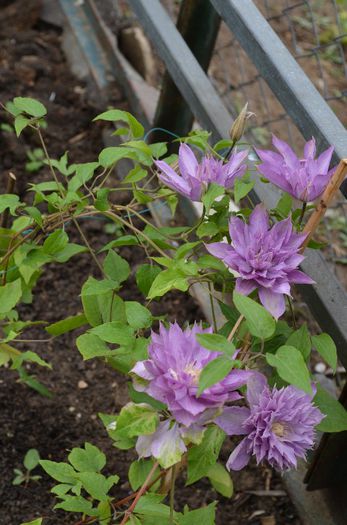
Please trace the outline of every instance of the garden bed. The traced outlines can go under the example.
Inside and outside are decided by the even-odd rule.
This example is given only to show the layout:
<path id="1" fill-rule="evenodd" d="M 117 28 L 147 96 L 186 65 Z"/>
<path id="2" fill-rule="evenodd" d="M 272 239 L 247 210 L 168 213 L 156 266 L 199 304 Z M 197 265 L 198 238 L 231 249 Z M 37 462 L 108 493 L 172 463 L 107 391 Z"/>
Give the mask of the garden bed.
<path id="1" fill-rule="evenodd" d="M 12 486 L 13 468 L 20 468 L 26 451 L 35 447 L 44 459 L 63 460 L 68 450 L 87 441 L 94 443 L 107 454 L 109 473 L 117 473 L 122 478 L 116 490 L 119 498 L 129 494 L 130 488 L 126 480 L 130 454 L 114 449 L 98 417 L 98 412 L 113 413 L 118 412 L 127 400 L 127 386 L 124 377 L 101 362 L 95 360 L 84 362 L 75 345 L 77 332 L 59 337 L 50 343 L 42 343 L 29 347 L 52 364 L 52 371 L 40 370 L 36 375 L 53 394 L 51 399 L 43 397 L 17 381 L 14 372 L 4 368 L 0 369 L 0 421 L 2 448 L 0 463 L 1 476 L 0 485 L 0 522 L 5 525 L 15 525 L 38 516 L 48 517 L 47 523 L 54 525 L 74 524 L 73 516 L 58 511 L 53 513 L 54 497 L 47 493 L 53 482 L 42 472 L 34 471 L 43 476 L 40 481 L 18 486 Z M 17 95 L 32 96 L 41 100 L 49 107 L 48 126 L 45 135 L 50 154 L 54 159 L 62 155 L 67 143 L 72 161 L 93 161 L 102 147 L 102 126 L 91 124 L 92 118 L 105 108 L 91 101 L 86 87 L 69 73 L 61 48 L 60 30 L 41 21 L 35 3 L 26 3 L 27 9 L 17 9 L 7 22 L 12 24 L 11 31 L 1 27 L 1 74 L 0 79 L 1 101 L 5 102 Z M 245 471 L 233 474 L 235 485 L 235 496 L 230 500 L 222 498 L 219 506 L 217 523 L 241 524 L 300 524 L 297 514 L 277 474 L 267 469 L 260 470 L 253 464 Z M 21 308 L 22 319 L 43 320 L 50 323 L 81 311 L 79 296 L 81 285 L 90 274 L 99 276 L 89 254 L 82 254 L 63 266 L 52 264 L 38 283 L 33 304 Z M 11 169 L 18 178 L 18 192 L 23 195 L 28 182 L 47 180 L 49 176 L 47 168 L 43 167 L 38 173 L 29 173 L 23 169 L 29 151 L 39 146 L 29 131 L 18 141 L 9 131 L 1 131 L 0 156 L 1 177 Z M 169 293 L 158 303 L 152 304 L 152 311 L 157 315 L 168 312 L 170 321 L 191 322 L 202 319 L 202 313 L 192 299 L 188 299 L 183 293 Z M 208 482 L 202 482 L 182 490 L 177 503 L 181 508 L 186 502 L 192 509 L 216 499 L 216 494 Z M 82 227 L 92 246 L 96 249 L 111 239 L 102 221 L 85 220 Z M 133 270 L 144 260 L 141 250 L 136 247 L 123 248 L 119 252 L 130 264 Z M 127 104 L 114 85 L 109 96 L 113 106 L 126 108 Z M 141 300 L 132 278 L 123 295 L 126 299 Z M 42 328 L 33 328 L 26 332 L 28 339 L 42 338 Z M 78 234 L 70 226 L 68 231 L 74 241 L 79 242 Z M 222 458 L 226 460 L 231 444 L 227 442 Z M 15 39 L 13 29 L 17 28 Z"/>

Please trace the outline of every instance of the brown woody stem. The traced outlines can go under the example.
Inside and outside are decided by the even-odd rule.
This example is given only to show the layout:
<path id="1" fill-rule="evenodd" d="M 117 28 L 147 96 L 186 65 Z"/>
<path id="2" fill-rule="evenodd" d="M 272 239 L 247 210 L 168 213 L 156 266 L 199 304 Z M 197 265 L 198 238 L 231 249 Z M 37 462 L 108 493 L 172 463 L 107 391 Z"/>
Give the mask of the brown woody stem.
<path id="1" fill-rule="evenodd" d="M 303 252 L 307 246 L 331 202 L 343 181 L 347 173 L 347 159 L 342 159 L 338 165 L 325 190 L 315 210 L 312 214 L 304 227 L 303 232 L 307 234 L 307 236 L 301 247 L 300 251 Z"/>

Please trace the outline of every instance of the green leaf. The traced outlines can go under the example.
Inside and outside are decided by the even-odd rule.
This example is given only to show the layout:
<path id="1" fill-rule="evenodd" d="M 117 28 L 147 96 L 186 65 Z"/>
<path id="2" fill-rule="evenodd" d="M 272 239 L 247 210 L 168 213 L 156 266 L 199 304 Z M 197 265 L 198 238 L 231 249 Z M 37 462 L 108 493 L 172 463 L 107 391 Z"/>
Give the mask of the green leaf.
<path id="1" fill-rule="evenodd" d="M 210 268 L 216 270 L 221 273 L 225 273 L 226 269 L 226 268 L 222 261 L 209 254 L 204 254 L 206 255 L 201 256 L 197 261 L 198 266 L 201 268 Z"/>
<path id="2" fill-rule="evenodd" d="M 97 280 L 92 277 L 89 277 L 82 287 L 81 296 L 84 312 L 88 321 L 92 326 L 96 326 L 106 321 L 110 320 L 111 304 L 112 306 L 112 312 L 118 309 L 113 307 L 121 308 L 122 300 L 114 293 L 119 287 L 119 283 L 115 281 L 105 279 L 100 281 Z M 121 313 L 117 312 L 121 320 L 122 317 Z M 125 311 L 124 313 L 124 322 L 125 320 Z"/>
<path id="3" fill-rule="evenodd" d="M 314 347 L 323 358 L 329 365 L 334 370 L 336 370 L 337 362 L 337 353 L 336 346 L 332 338 L 326 333 L 322 333 L 312 337 L 312 343 Z"/>
<path id="4" fill-rule="evenodd" d="M 45 328 L 48 333 L 53 336 L 58 336 L 71 331 L 84 325 L 87 324 L 87 320 L 84 314 L 78 314 L 73 316 L 68 317 L 62 320 L 49 325 Z"/>
<path id="5" fill-rule="evenodd" d="M 145 307 L 139 303 L 135 301 L 125 301 L 125 307 L 126 315 L 129 325 L 136 330 L 150 327 L 152 323 L 152 315 L 150 311 Z"/>
<path id="6" fill-rule="evenodd" d="M 223 465 L 219 463 L 215 463 L 209 467 L 206 474 L 215 490 L 225 497 L 230 498 L 233 494 L 233 483 L 230 475 Z"/>
<path id="7" fill-rule="evenodd" d="M 178 525 L 215 525 L 215 520 L 216 502 L 213 502 L 208 505 L 192 511 L 184 512 L 183 516 L 179 516 L 176 521 L 177 521 Z"/>
<path id="8" fill-rule="evenodd" d="M 219 229 L 217 225 L 213 222 L 204 222 L 197 228 L 196 233 L 199 238 L 207 236 L 211 237 L 215 235 L 219 232 Z"/>
<path id="9" fill-rule="evenodd" d="M 109 481 L 105 476 L 97 472 L 93 472 L 89 471 L 85 472 L 84 471 L 79 473 L 76 477 L 82 484 L 83 487 L 93 499 L 100 501 L 104 501 L 108 499 L 107 494 L 113 484 L 119 479 L 118 476 L 113 479 Z"/>
<path id="10" fill-rule="evenodd" d="M 283 193 L 282 197 L 280 199 L 277 204 L 276 209 L 283 218 L 287 217 L 291 211 L 293 203 L 293 200 L 291 196 L 287 193 Z"/>
<path id="11" fill-rule="evenodd" d="M 38 451 L 35 449 L 29 449 L 25 455 L 23 463 L 25 467 L 28 471 L 32 470 L 39 464 L 40 458 Z"/>
<path id="12" fill-rule="evenodd" d="M 8 208 L 11 215 L 15 215 L 15 212 L 18 207 L 22 205 L 18 196 L 13 194 L 3 194 L 1 195 L 0 196 L 0 213 L 1 213 L 6 209 Z"/>
<path id="13" fill-rule="evenodd" d="M 247 321 L 248 327 L 251 334 L 265 340 L 274 334 L 276 326 L 275 321 L 266 309 L 248 297 L 240 294 L 234 291 L 233 298 L 234 303 L 239 312 L 244 316 Z"/>
<path id="14" fill-rule="evenodd" d="M 147 171 L 140 167 L 141 166 L 137 166 L 130 171 L 129 172 L 124 179 L 123 183 L 134 183 L 138 182 L 143 179 L 147 176 Z"/>
<path id="15" fill-rule="evenodd" d="M 162 525 L 166 524 L 170 514 L 170 510 L 168 506 L 159 502 L 163 499 L 163 495 L 151 494 L 146 494 L 140 498 L 135 508 L 134 512 L 136 513 L 150 518 L 151 522 L 147 522 L 147 525 L 152 524 L 155 518 L 160 518 Z"/>
<path id="16" fill-rule="evenodd" d="M 206 213 L 207 214 L 208 214 L 212 205 L 216 199 L 218 197 L 224 194 L 225 189 L 223 189 L 225 188 L 214 183 L 213 183 L 209 185 L 207 192 L 203 195 L 202 200 L 203 203 L 205 207 Z"/>
<path id="17" fill-rule="evenodd" d="M 97 162 L 89 162 L 87 163 L 75 164 L 76 173 L 69 181 L 68 186 L 68 190 L 74 192 L 78 190 L 82 186 L 86 184 L 89 180 L 93 178 L 95 171 L 99 165 Z"/>
<path id="18" fill-rule="evenodd" d="M 65 248 L 68 243 L 68 236 L 64 230 L 58 229 L 48 236 L 45 241 L 43 245 L 43 252 L 47 254 L 52 256 L 61 251 Z"/>
<path id="19" fill-rule="evenodd" d="M 111 321 L 98 326 L 91 329 L 90 333 L 95 335 L 104 341 L 108 343 L 112 343 L 122 345 L 128 345 L 133 343 L 133 328 L 116 321 Z"/>
<path id="20" fill-rule="evenodd" d="M 117 420 L 117 433 L 130 438 L 142 435 L 149 435 L 154 433 L 159 423 L 159 417 L 155 409 L 149 405 L 143 403 L 137 404 L 130 402 L 122 408 Z"/>
<path id="21" fill-rule="evenodd" d="M 102 252 L 110 250 L 112 248 L 123 246 L 125 246 L 138 245 L 139 243 L 138 238 L 133 235 L 124 235 L 106 244 L 99 252 Z"/>
<path id="22" fill-rule="evenodd" d="M 68 457 L 69 461 L 76 470 L 80 472 L 99 472 L 103 469 L 106 464 L 106 455 L 95 446 L 87 442 L 84 444 L 84 448 L 73 448 Z"/>
<path id="23" fill-rule="evenodd" d="M 0 286 L 0 315 L 7 313 L 11 310 L 16 306 L 20 299 L 22 294 L 21 279 L 17 279 L 17 280 L 10 282 L 3 286 Z"/>
<path id="24" fill-rule="evenodd" d="M 30 122 L 30 119 L 26 118 L 25 116 L 20 114 L 21 115 L 16 116 L 14 122 L 14 126 L 17 138 L 18 137 L 19 137 L 21 133 L 27 126 Z"/>
<path id="25" fill-rule="evenodd" d="M 217 383 L 226 377 L 233 367 L 234 363 L 229 357 L 225 356 L 221 356 L 211 361 L 205 366 L 201 372 L 199 379 L 199 386 L 197 394 L 199 396 L 204 390 Z"/>
<path id="26" fill-rule="evenodd" d="M 161 269 L 157 266 L 147 264 L 143 264 L 137 269 L 136 276 L 136 280 L 137 286 L 144 296 L 147 297 L 149 291 L 151 287 L 153 282 L 159 273 L 161 273 Z"/>
<path id="27" fill-rule="evenodd" d="M 146 479 L 148 475 L 154 464 L 154 459 L 140 459 L 132 462 L 129 469 L 128 476 L 131 487 L 134 492 L 141 487 Z M 159 474 L 159 470 L 153 474 L 153 480 Z"/>
<path id="28" fill-rule="evenodd" d="M 301 352 L 294 347 L 285 345 L 279 348 L 275 354 L 266 353 L 266 359 L 269 365 L 277 369 L 279 376 L 285 381 L 310 394 L 312 393 L 311 382 L 309 372 Z"/>
<path id="29" fill-rule="evenodd" d="M 313 400 L 320 410 L 326 416 L 317 427 L 317 429 L 323 432 L 339 432 L 347 430 L 347 412 L 341 403 L 340 403 L 318 384 L 317 385 L 317 392 Z"/>
<path id="30" fill-rule="evenodd" d="M 130 267 L 127 261 L 120 256 L 114 251 L 110 250 L 107 255 L 104 261 L 103 266 L 104 271 L 107 277 L 116 281 L 120 283 L 124 281 L 129 277 L 130 273 Z"/>
<path id="31" fill-rule="evenodd" d="M 75 484 L 76 479 L 75 476 L 75 470 L 68 463 L 60 462 L 56 462 L 48 460 L 40 460 L 39 462 L 41 466 L 49 476 L 58 481 L 64 483 Z"/>
<path id="32" fill-rule="evenodd" d="M 39 357 L 35 352 L 31 351 L 24 351 L 26 352 L 22 352 L 19 356 L 13 357 L 13 363 L 11 368 L 13 369 L 17 369 L 21 366 L 23 362 L 27 361 L 28 362 L 32 362 L 38 364 L 43 367 L 52 368 L 51 365 Z"/>
<path id="33" fill-rule="evenodd" d="M 234 188 L 234 195 L 235 203 L 238 204 L 242 198 L 243 199 L 253 188 L 255 183 L 254 181 L 250 181 L 246 182 L 245 180 L 238 178 L 235 179 Z"/>
<path id="34" fill-rule="evenodd" d="M 107 357 L 112 356 L 114 352 L 110 350 L 106 343 L 102 340 L 96 335 L 92 333 L 87 333 L 78 337 L 76 341 L 76 345 L 84 360 L 87 360 L 96 357 Z"/>
<path id="35" fill-rule="evenodd" d="M 96 199 L 94 203 L 95 208 L 99 210 L 100 211 L 105 211 L 109 209 L 110 205 L 108 201 L 108 197 L 110 192 L 110 188 L 102 188 L 97 191 Z"/>
<path id="36" fill-rule="evenodd" d="M 100 114 L 93 119 L 94 121 L 101 120 L 116 122 L 119 121 L 126 122 L 129 126 L 131 132 L 134 138 L 139 138 L 143 136 L 144 132 L 144 128 L 130 112 L 124 111 L 116 109 L 112 109 L 107 111 Z"/>
<path id="37" fill-rule="evenodd" d="M 155 278 L 148 293 L 148 298 L 151 299 L 162 296 L 172 289 L 178 289 L 182 291 L 187 291 L 189 286 L 187 275 L 183 271 L 176 268 L 170 268 L 159 273 Z"/>
<path id="38" fill-rule="evenodd" d="M 223 336 L 218 334 L 213 334 L 205 333 L 207 334 L 197 334 L 196 337 L 199 343 L 205 348 L 209 350 L 214 351 L 222 352 L 229 356 L 233 355 L 236 350 L 234 345 Z"/>
<path id="39" fill-rule="evenodd" d="M 214 425 L 207 428 L 201 443 L 192 447 L 188 451 L 188 471 L 187 486 L 197 481 L 202 477 L 206 476 L 206 472 L 210 466 L 216 463 L 221 447 L 225 438 L 225 433 L 218 427 Z"/>
<path id="40" fill-rule="evenodd" d="M 305 360 L 307 360 L 310 354 L 311 350 L 311 340 L 309 332 L 305 322 L 298 330 L 294 331 L 286 341 L 286 345 L 295 347 L 301 352 Z"/>
<path id="41" fill-rule="evenodd" d="M 15 107 L 21 111 L 26 113 L 33 117 L 40 118 L 46 115 L 47 111 L 44 105 L 40 102 L 32 98 L 26 97 L 15 97 L 13 100 Z"/>
<path id="42" fill-rule="evenodd" d="M 98 516 L 98 511 L 92 508 L 92 502 L 89 501 L 81 496 L 74 496 L 64 495 L 64 501 L 59 503 L 54 506 L 54 509 L 60 509 L 71 512 L 80 512 L 88 515 L 89 516 Z"/>

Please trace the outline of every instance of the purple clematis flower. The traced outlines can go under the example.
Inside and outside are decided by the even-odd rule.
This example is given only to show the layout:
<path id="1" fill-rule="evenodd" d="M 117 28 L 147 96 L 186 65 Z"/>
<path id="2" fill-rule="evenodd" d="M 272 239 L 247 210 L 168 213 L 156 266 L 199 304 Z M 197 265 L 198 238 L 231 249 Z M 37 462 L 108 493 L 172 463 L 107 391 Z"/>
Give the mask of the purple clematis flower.
<path id="1" fill-rule="evenodd" d="M 230 219 L 229 228 L 232 245 L 225 243 L 214 243 L 206 244 L 207 250 L 216 257 L 223 260 L 226 265 L 239 274 L 236 280 L 236 291 L 247 296 L 257 288 L 261 303 L 275 318 L 279 318 L 285 311 L 284 293 L 290 296 L 290 283 L 307 284 L 313 284 L 313 280 L 297 268 L 305 257 L 297 252 L 307 235 L 296 233 L 293 229 L 290 217 L 277 223 L 273 227 L 269 227 L 269 217 L 263 205 L 258 205 L 250 216 L 248 225 L 239 218 L 235 217 Z"/>
<path id="2" fill-rule="evenodd" d="M 263 150 L 255 149 L 262 162 L 257 168 L 263 176 L 271 182 L 297 199 L 306 202 L 312 201 L 319 197 L 326 187 L 335 169 L 329 170 L 329 166 L 334 149 L 332 145 L 315 160 L 316 148 L 315 138 L 313 138 L 305 144 L 304 151 L 304 159 L 299 159 L 288 144 L 273 135 L 272 143 L 275 146 L 279 153 L 267 150 Z"/>
<path id="3" fill-rule="evenodd" d="M 136 444 L 136 450 L 140 458 L 153 456 L 154 458 L 158 460 L 161 466 L 166 469 L 178 462 L 183 454 L 187 449 L 181 436 L 179 425 L 176 423 L 172 424 L 168 419 L 167 421 L 160 422 L 158 427 L 154 433 L 150 435 L 144 435 L 139 437 Z"/>
<path id="4" fill-rule="evenodd" d="M 248 154 L 248 150 L 242 151 L 238 153 L 234 152 L 231 157 L 226 163 L 211 156 L 204 156 L 199 164 L 191 148 L 185 143 L 180 144 L 178 160 L 180 174 L 179 176 L 170 165 L 163 161 L 155 161 L 156 166 L 160 171 L 159 178 L 170 188 L 193 201 L 200 201 L 203 194 L 207 189 L 209 183 L 215 183 L 226 188 L 232 188 L 235 178 L 240 177 L 244 174 L 247 168 L 246 164 L 242 164 Z"/>
<path id="5" fill-rule="evenodd" d="M 196 338 L 196 334 L 203 333 L 212 333 L 212 328 L 204 329 L 196 324 L 191 328 L 183 330 L 176 324 L 171 324 L 167 330 L 162 324 L 158 334 L 152 332 L 152 341 L 149 347 L 149 360 L 139 361 L 131 371 L 135 374 L 134 389 L 144 391 L 157 400 L 165 403 L 176 421 L 188 427 L 194 424 L 200 424 L 207 414 L 211 413 L 210 409 L 222 408 L 225 402 L 237 400 L 241 398 L 237 390 L 245 384 L 251 373 L 244 370 L 234 369 L 221 381 L 203 391 L 200 396 L 197 396 L 199 377 L 202 370 L 209 362 L 222 354 L 207 350 L 200 345 Z"/>
<path id="6" fill-rule="evenodd" d="M 227 462 L 227 470 L 240 470 L 246 466 L 252 455 L 255 455 L 258 464 L 265 459 L 269 462 L 271 466 L 280 470 L 285 470 L 296 467 L 298 458 L 305 458 L 306 452 L 314 446 L 315 426 L 319 424 L 324 417 L 320 410 L 313 405 L 311 396 L 293 386 L 288 386 L 280 389 L 274 388 L 270 390 L 265 377 L 258 372 L 254 372 L 247 385 L 247 398 L 249 407 L 231 407 L 225 408 L 223 414 L 216 419 L 216 423 L 229 435 L 242 435 L 246 436 L 231 454 Z"/>

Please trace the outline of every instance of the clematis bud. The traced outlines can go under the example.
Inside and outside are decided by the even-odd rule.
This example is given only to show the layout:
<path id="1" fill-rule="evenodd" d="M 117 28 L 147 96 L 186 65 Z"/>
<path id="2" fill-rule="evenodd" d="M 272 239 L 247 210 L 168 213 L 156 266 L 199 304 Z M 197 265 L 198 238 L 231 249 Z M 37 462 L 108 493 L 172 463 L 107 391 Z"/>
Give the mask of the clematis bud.
<path id="1" fill-rule="evenodd" d="M 244 133 L 246 122 L 254 113 L 252 113 L 247 111 L 248 107 L 248 102 L 247 102 L 235 120 L 230 130 L 229 134 L 232 141 L 234 143 L 238 142 L 240 140 Z"/>

